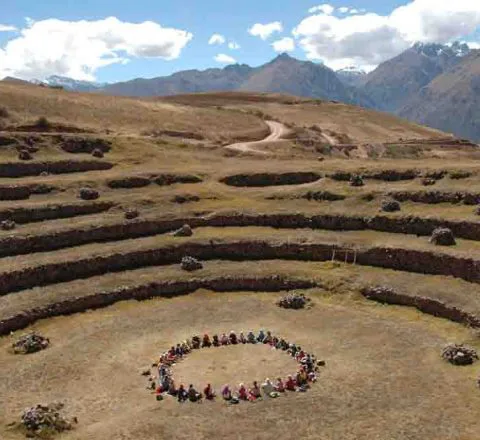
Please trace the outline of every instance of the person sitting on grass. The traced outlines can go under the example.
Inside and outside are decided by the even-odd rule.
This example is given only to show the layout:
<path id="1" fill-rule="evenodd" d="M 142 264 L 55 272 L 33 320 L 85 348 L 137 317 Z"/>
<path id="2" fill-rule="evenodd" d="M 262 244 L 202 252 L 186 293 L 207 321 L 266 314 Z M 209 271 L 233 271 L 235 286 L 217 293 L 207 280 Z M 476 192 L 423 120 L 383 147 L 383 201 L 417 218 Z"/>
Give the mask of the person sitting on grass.
<path id="1" fill-rule="evenodd" d="M 223 345 L 228 345 L 229 343 L 229 339 L 225 333 L 223 333 L 220 340 L 222 346 Z"/>
<path id="2" fill-rule="evenodd" d="M 230 344 L 236 345 L 238 342 L 237 338 L 236 333 L 232 330 L 229 335 L 229 340 Z"/>
<path id="3" fill-rule="evenodd" d="M 244 344 L 248 343 L 247 342 L 247 340 L 244 335 L 243 332 L 240 332 L 239 339 L 239 343 Z"/>
<path id="4" fill-rule="evenodd" d="M 160 384 L 160 388 L 162 392 L 168 392 L 168 391 L 170 387 L 170 379 L 168 376 L 164 376 L 161 380 Z"/>
<path id="5" fill-rule="evenodd" d="M 168 392 L 169 395 L 176 396 L 178 394 L 178 390 L 176 388 L 175 383 L 173 379 L 170 379 L 169 385 Z"/>
<path id="6" fill-rule="evenodd" d="M 187 340 L 185 340 L 182 344 L 181 346 L 184 354 L 187 354 L 191 352 L 191 347 L 189 345 Z"/>
<path id="7" fill-rule="evenodd" d="M 182 383 L 179 387 L 177 394 L 178 403 L 179 402 L 183 402 L 187 400 L 188 396 L 188 394 L 186 390 L 185 389 L 183 384 Z"/>
<path id="8" fill-rule="evenodd" d="M 189 385 L 188 394 L 188 398 L 191 402 L 195 402 L 200 401 L 202 397 L 201 393 L 198 393 L 193 386 L 193 384 L 191 384 Z"/>
<path id="9" fill-rule="evenodd" d="M 297 386 L 301 387 L 305 385 L 307 385 L 308 379 L 308 375 L 305 370 L 304 368 L 299 368 L 301 369 L 297 372 L 296 379 Z"/>
<path id="10" fill-rule="evenodd" d="M 259 386 L 258 385 L 257 381 L 255 381 L 254 380 L 253 385 L 249 390 L 249 395 L 248 397 L 250 401 L 254 401 L 260 398 L 261 398 L 261 391 Z"/>
<path id="11" fill-rule="evenodd" d="M 204 389 L 204 394 L 206 399 L 211 400 L 213 400 L 215 397 L 215 393 L 212 388 L 211 385 L 212 384 L 207 384 L 207 385 Z"/>
<path id="12" fill-rule="evenodd" d="M 211 344 L 210 338 L 208 334 L 204 334 L 202 342 L 202 347 L 211 347 L 212 343 Z"/>
<path id="13" fill-rule="evenodd" d="M 285 392 L 285 385 L 282 379 L 282 378 L 278 377 L 276 383 L 274 387 L 276 391 L 281 393 Z"/>
<path id="14" fill-rule="evenodd" d="M 296 383 L 292 376 L 293 375 L 289 375 L 285 384 L 285 389 L 289 391 L 296 391 Z"/>
<path id="15" fill-rule="evenodd" d="M 315 382 L 317 381 L 317 377 L 314 371 L 310 371 L 308 374 L 308 380 L 311 382 Z"/>
<path id="16" fill-rule="evenodd" d="M 263 330 L 264 329 L 260 330 L 259 334 L 257 338 L 257 342 L 262 343 L 263 343 L 263 342 L 265 338 L 265 334 Z"/>
<path id="17" fill-rule="evenodd" d="M 176 348 L 175 349 L 175 354 L 177 358 L 179 358 L 183 357 L 184 353 L 182 348 L 180 344 L 177 344 Z"/>
<path id="18" fill-rule="evenodd" d="M 191 342 L 193 350 L 194 349 L 199 349 L 201 345 L 201 341 L 199 336 L 193 336 L 192 338 L 192 342 Z"/>
<path id="19" fill-rule="evenodd" d="M 238 398 L 241 400 L 248 400 L 248 395 L 247 390 L 243 383 L 240 383 L 238 391 Z"/>
<path id="20" fill-rule="evenodd" d="M 164 364 L 160 363 L 159 366 L 158 371 L 158 375 L 160 381 L 161 379 L 169 374 L 167 367 Z"/>
<path id="21" fill-rule="evenodd" d="M 161 385 L 160 387 L 159 385 L 155 390 L 155 394 L 157 402 L 158 401 L 163 400 L 162 391 Z"/>
<path id="22" fill-rule="evenodd" d="M 261 388 L 264 395 L 268 396 L 272 395 L 270 394 L 275 391 L 274 387 L 269 378 L 268 377 L 262 385 L 262 388 Z"/>
<path id="23" fill-rule="evenodd" d="M 295 357 L 297 362 L 302 362 L 302 361 L 305 357 L 305 352 L 303 350 L 299 349 L 297 352 Z"/>
<path id="24" fill-rule="evenodd" d="M 255 344 L 257 342 L 254 334 L 252 331 L 250 331 L 247 336 L 247 342 L 250 343 Z"/>
<path id="25" fill-rule="evenodd" d="M 271 344 L 273 340 L 273 338 L 270 331 L 267 331 L 267 332 L 263 339 L 263 343 L 266 344 Z"/>
<path id="26" fill-rule="evenodd" d="M 232 399 L 232 393 L 230 388 L 228 384 L 227 384 L 223 387 L 222 392 L 222 396 L 224 400 L 229 401 Z"/>
<path id="27" fill-rule="evenodd" d="M 213 340 L 213 345 L 214 347 L 218 347 L 220 346 L 220 342 L 217 334 L 215 334 L 214 336 L 213 334 L 212 342 Z"/>

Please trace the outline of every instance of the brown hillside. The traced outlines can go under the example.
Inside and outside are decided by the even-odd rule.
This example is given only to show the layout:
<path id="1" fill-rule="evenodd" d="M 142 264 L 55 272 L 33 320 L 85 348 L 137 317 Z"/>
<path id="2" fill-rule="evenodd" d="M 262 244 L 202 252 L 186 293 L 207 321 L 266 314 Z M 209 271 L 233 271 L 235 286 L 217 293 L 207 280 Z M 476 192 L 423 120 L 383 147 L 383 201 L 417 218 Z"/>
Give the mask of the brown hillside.
<path id="1" fill-rule="evenodd" d="M 436 127 L 441 127 L 445 130 L 454 133 L 461 133 L 465 137 L 480 141 L 480 51 L 476 50 L 463 59 L 461 63 L 436 78 L 422 90 L 418 96 L 413 98 L 399 111 L 399 115 Z"/>

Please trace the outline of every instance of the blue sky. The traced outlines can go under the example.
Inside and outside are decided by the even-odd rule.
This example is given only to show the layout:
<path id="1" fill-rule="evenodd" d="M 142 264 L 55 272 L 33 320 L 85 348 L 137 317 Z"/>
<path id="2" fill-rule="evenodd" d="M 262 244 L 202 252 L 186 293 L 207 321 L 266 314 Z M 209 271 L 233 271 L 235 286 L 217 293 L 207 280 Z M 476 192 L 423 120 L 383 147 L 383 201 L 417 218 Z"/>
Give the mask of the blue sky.
<path id="1" fill-rule="evenodd" d="M 213 0 L 189 0 L 167 1 L 139 0 L 125 2 L 114 0 L 1 0 L 0 30 L 12 25 L 17 31 L 0 31 L 0 76 L 10 75 L 28 78 L 59 74 L 84 79 L 95 79 L 99 81 L 117 81 L 140 77 L 162 76 L 181 70 L 224 66 L 230 57 L 237 62 L 255 66 L 270 61 L 284 46 L 294 57 L 325 63 L 334 69 L 350 65 L 368 69 L 400 52 L 417 40 L 430 42 L 439 40 L 442 44 L 459 38 L 479 43 L 480 0 L 456 0 L 454 5 L 445 0 L 354 0 L 319 2 L 308 0 L 244 0 L 240 2 Z M 280 21 L 282 31 L 255 36 L 248 32 L 255 24 L 262 26 Z M 225 44 L 207 44 L 213 33 L 225 37 Z M 237 43 L 241 48 L 232 51 L 228 46 L 229 41 Z M 276 51 L 272 44 L 284 38 L 289 38 L 278 45 Z M 146 21 L 153 22 L 153 26 L 141 26 Z M 104 21 L 109 17 L 115 17 L 116 21 Z M 173 31 L 164 32 L 163 27 Z M 226 62 L 217 62 L 216 57 Z M 430 10 L 436 11 L 429 17 Z"/>

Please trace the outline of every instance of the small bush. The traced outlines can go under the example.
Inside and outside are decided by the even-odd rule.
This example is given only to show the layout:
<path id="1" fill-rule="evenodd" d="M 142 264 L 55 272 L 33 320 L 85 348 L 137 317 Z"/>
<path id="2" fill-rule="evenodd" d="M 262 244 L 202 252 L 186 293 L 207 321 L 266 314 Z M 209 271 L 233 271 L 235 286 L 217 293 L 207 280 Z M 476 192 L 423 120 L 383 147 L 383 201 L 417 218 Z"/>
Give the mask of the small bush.
<path id="1" fill-rule="evenodd" d="M 43 117 L 38 118 L 36 122 L 35 121 L 35 126 L 39 129 L 43 130 L 47 130 L 50 129 L 51 125 L 47 118 L 42 116 Z"/>

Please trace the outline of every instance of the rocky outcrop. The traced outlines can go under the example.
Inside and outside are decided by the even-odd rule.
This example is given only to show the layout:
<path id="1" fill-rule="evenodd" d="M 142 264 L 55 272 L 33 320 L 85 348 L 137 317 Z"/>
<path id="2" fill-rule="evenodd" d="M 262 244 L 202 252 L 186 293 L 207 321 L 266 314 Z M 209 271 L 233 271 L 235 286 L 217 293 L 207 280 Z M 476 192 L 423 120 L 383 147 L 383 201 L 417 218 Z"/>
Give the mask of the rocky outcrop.
<path id="1" fill-rule="evenodd" d="M 309 280 L 296 279 L 278 276 L 256 277 L 247 276 L 241 277 L 233 277 L 225 276 L 215 278 L 193 279 L 186 281 L 174 281 L 156 282 L 144 285 L 126 286 L 109 291 L 98 292 L 80 297 L 63 300 L 47 306 L 34 308 L 4 319 L 0 321 L 0 335 L 6 335 L 13 331 L 24 328 L 38 320 L 55 316 L 66 315 L 77 313 L 109 306 L 119 301 L 130 300 L 144 300 L 156 297 L 164 297 L 168 298 L 191 293 L 199 289 L 206 289 L 219 292 L 250 291 L 272 292 L 314 288 L 317 284 Z"/>
<path id="2" fill-rule="evenodd" d="M 190 256 L 186 256 L 182 258 L 181 263 L 181 269 L 185 271 L 190 272 L 197 271 L 203 268 L 203 264 L 198 260 L 197 259 Z"/>
<path id="3" fill-rule="evenodd" d="M 322 177 L 320 174 L 312 172 L 292 172 L 288 173 L 267 173 L 245 174 L 241 174 L 224 177 L 220 180 L 221 182 L 231 186 L 242 187 L 262 187 L 269 186 L 292 185 L 302 184 L 314 182 L 318 180 Z"/>
<path id="4" fill-rule="evenodd" d="M 16 224 L 14 221 L 10 220 L 2 220 L 4 221 L 0 221 L 0 229 L 6 231 L 10 231 L 16 228 Z"/>
<path id="5" fill-rule="evenodd" d="M 399 202 L 395 200 L 383 200 L 381 206 L 381 210 L 384 212 L 395 212 L 400 211 L 401 208 Z"/>
<path id="6" fill-rule="evenodd" d="M 47 172 L 50 174 L 59 174 L 81 172 L 111 169 L 115 164 L 103 161 L 88 160 L 82 161 L 75 161 L 63 160 L 65 161 L 48 162 L 50 161 L 40 162 L 33 162 L 25 163 L 21 162 L 1 163 L 0 166 L 0 177 L 8 177 L 12 178 L 30 176 L 35 176 L 39 175 L 43 172 Z"/>
<path id="7" fill-rule="evenodd" d="M 209 240 L 174 244 L 138 250 L 133 249 L 128 251 L 61 261 L 5 271 L 0 273 L 0 294 L 2 295 L 21 290 L 116 272 L 146 267 L 178 264 L 185 255 L 204 261 L 222 259 L 234 261 L 267 260 L 325 261 L 334 260 L 368 266 L 385 268 L 424 274 L 452 276 L 476 283 L 480 283 L 480 260 L 446 254 L 440 252 L 398 248 L 376 247 L 352 249 L 344 248 L 338 249 L 335 244 L 318 242 L 314 243 L 298 243 L 261 240 L 245 240 L 219 241 Z"/>
<path id="8" fill-rule="evenodd" d="M 139 212 L 137 209 L 131 208 L 129 209 L 127 209 L 124 214 L 124 218 L 128 220 L 132 220 L 138 218 L 139 216 Z"/>
<path id="9" fill-rule="evenodd" d="M 432 298 L 416 296 L 398 292 L 391 288 L 383 286 L 371 286 L 365 287 L 361 290 L 362 295 L 371 300 L 386 304 L 406 306 L 415 308 L 422 312 L 433 316 L 440 317 L 472 327 L 480 328 L 480 317 L 474 315 L 451 305 L 446 304 L 438 300 Z"/>
<path id="10" fill-rule="evenodd" d="M 98 191 L 92 188 L 86 187 L 80 189 L 79 193 L 79 197 L 83 200 L 94 200 L 98 199 L 100 195 Z"/>
<path id="11" fill-rule="evenodd" d="M 193 228 L 206 227 L 233 227 L 256 226 L 291 229 L 302 228 L 333 230 L 372 230 L 386 232 L 430 236 L 434 229 L 441 227 L 449 227 L 456 237 L 473 240 L 480 240 L 480 223 L 463 221 L 444 221 L 439 219 L 412 217 L 390 217 L 382 215 L 371 217 L 336 215 L 320 215 L 308 216 L 301 214 L 217 214 L 206 217 L 182 217 L 174 219 L 143 219 L 133 222 L 122 222 L 113 224 L 89 226 L 81 228 L 28 236 L 19 236 L 0 238 L 0 256 L 9 256 L 48 251 L 95 242 L 104 242 L 156 235 L 177 230 L 187 223 Z M 16 210 L 0 211 L 0 218 L 11 218 L 20 223 L 50 218 L 59 218 L 105 211 L 115 204 L 111 202 L 99 203 L 94 205 L 62 205 L 47 207 L 42 211 L 32 210 Z M 28 217 L 29 212 L 33 217 Z"/>
<path id="12" fill-rule="evenodd" d="M 430 243 L 441 246 L 452 246 L 456 244 L 455 238 L 451 230 L 447 228 L 440 227 L 435 229 L 432 233 L 432 235 L 429 240 Z"/>

